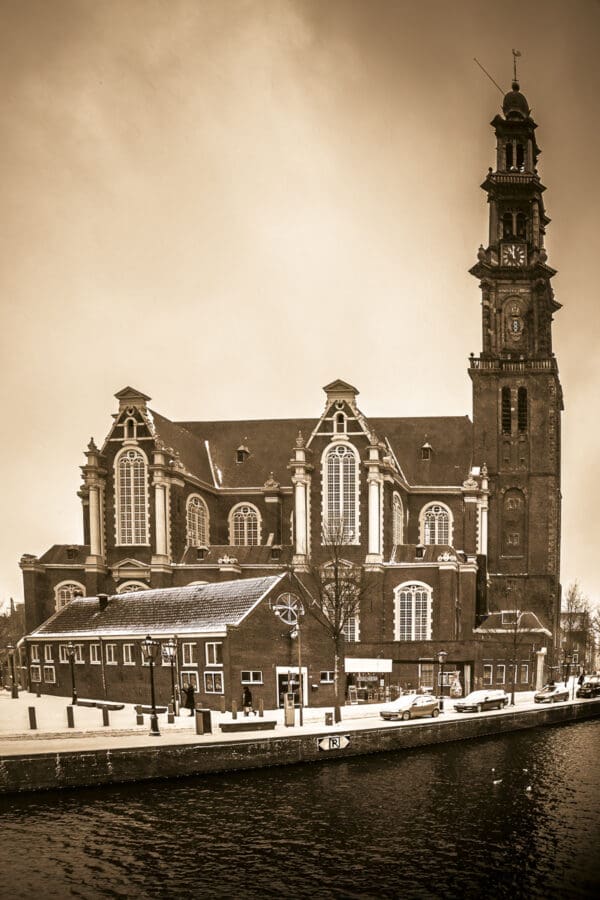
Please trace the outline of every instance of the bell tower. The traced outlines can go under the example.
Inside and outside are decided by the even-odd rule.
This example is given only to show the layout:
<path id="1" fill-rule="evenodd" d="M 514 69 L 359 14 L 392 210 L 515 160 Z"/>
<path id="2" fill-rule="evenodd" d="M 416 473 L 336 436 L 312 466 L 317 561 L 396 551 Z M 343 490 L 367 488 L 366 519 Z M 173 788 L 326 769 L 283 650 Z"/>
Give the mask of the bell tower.
<path id="1" fill-rule="evenodd" d="M 548 220 L 544 205 L 544 190 L 536 167 L 540 153 L 535 134 L 536 128 L 526 97 L 521 93 L 516 71 L 511 91 L 504 96 L 501 112 L 491 122 L 496 138 L 496 168 L 490 168 L 481 188 L 487 193 L 489 216 L 488 247 L 480 246 L 477 263 L 469 270 L 479 281 L 482 297 L 482 351 L 479 357 L 471 356 L 469 372 L 473 386 L 474 463 L 487 466 L 490 490 L 487 557 L 489 610 L 524 608 L 536 612 L 546 626 L 557 635 L 560 607 L 560 414 L 563 407 L 557 362 L 552 351 L 552 319 L 560 305 L 555 299 L 550 279 L 557 273 L 548 265 L 544 241 Z"/>

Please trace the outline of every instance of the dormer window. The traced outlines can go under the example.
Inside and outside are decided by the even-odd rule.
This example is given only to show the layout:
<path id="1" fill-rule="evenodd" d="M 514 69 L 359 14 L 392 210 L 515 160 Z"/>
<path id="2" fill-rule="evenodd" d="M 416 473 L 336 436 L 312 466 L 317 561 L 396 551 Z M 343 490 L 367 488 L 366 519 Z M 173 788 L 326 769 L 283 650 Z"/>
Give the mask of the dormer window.
<path id="1" fill-rule="evenodd" d="M 244 463 L 247 458 L 249 457 L 250 453 L 249 449 L 245 445 L 241 445 L 237 448 L 236 455 L 236 462 L 239 464 Z"/>
<path id="2" fill-rule="evenodd" d="M 337 412 L 334 417 L 334 433 L 338 434 L 342 434 L 346 432 L 346 415 L 342 412 Z"/>
<path id="3" fill-rule="evenodd" d="M 432 455 L 432 446 L 427 441 L 421 448 L 421 460 L 430 460 Z"/>

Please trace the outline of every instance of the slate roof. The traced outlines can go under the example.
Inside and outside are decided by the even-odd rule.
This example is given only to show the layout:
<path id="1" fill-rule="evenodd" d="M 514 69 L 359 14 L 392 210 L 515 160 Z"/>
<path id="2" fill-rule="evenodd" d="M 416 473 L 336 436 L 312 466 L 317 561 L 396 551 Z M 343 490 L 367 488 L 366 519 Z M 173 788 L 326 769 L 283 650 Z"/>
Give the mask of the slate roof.
<path id="1" fill-rule="evenodd" d="M 283 485 L 290 485 L 290 475 L 287 466 L 292 456 L 296 438 L 299 430 L 307 440 L 317 424 L 317 419 L 284 419 L 216 422 L 194 422 L 178 423 L 180 428 L 193 434 L 204 447 L 203 441 L 208 439 L 213 463 L 222 472 L 222 487 L 261 487 L 272 470 L 276 481 Z M 413 485 L 460 485 L 468 477 L 472 462 L 472 421 L 466 417 L 365 418 L 381 440 L 387 438 L 409 483 Z M 242 445 L 246 446 L 251 453 L 243 463 L 236 463 L 236 449 Z M 427 441 L 432 447 L 431 460 L 421 460 L 421 448 Z M 190 471 L 197 471 L 190 465 Z"/>
<path id="2" fill-rule="evenodd" d="M 184 564 L 217 565 L 219 559 L 226 556 L 236 559 L 240 565 L 267 565 L 275 563 L 280 566 L 292 561 L 293 551 L 290 546 L 275 545 L 279 550 L 279 557 L 277 561 L 273 559 L 271 546 L 261 545 L 250 546 L 218 545 L 211 544 L 206 550 L 201 561 L 199 563 L 196 548 L 187 548 L 183 557 L 179 562 Z"/>
<path id="3" fill-rule="evenodd" d="M 31 639 L 57 637 L 63 639 L 88 636 L 127 635 L 144 636 L 149 633 L 153 635 L 223 633 L 228 625 L 239 625 L 258 603 L 285 576 L 280 574 L 257 578 L 241 579 L 219 583 L 142 591 L 111 596 L 106 607 L 101 610 L 98 598 L 75 598 L 27 636 Z"/>
<path id="4" fill-rule="evenodd" d="M 62 544 L 52 546 L 39 558 L 39 562 L 46 564 L 64 564 L 66 568 L 70 565 L 83 565 L 90 551 L 89 545 Z"/>

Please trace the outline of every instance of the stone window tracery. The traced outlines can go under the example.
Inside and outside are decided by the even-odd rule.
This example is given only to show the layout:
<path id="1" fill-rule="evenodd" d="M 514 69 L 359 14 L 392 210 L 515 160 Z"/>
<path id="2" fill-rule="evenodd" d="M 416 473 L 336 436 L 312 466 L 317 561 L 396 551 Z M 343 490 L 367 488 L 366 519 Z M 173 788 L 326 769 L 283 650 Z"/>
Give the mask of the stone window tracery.
<path id="1" fill-rule="evenodd" d="M 209 518 L 208 509 L 205 502 L 201 496 L 193 494 L 187 499 L 186 514 L 187 542 L 188 547 L 202 547 L 209 545 Z"/>
<path id="2" fill-rule="evenodd" d="M 247 504 L 239 504 L 232 509 L 230 516 L 230 544 L 236 546 L 255 546 L 260 544 L 260 529 L 261 521 L 259 512 L 253 505 Z"/>
<path id="3" fill-rule="evenodd" d="M 323 459 L 323 529 L 324 543 L 332 542 L 341 543 L 358 543 L 358 491 L 359 485 L 358 460 L 353 448 L 347 444 L 336 444 L 325 452 Z"/>
<path id="4" fill-rule="evenodd" d="M 452 518 L 449 509 L 444 505 L 437 503 L 432 503 L 423 508 L 421 515 L 421 542 L 425 545 L 448 545 L 452 543 L 451 539 L 452 535 L 451 532 Z"/>
<path id="5" fill-rule="evenodd" d="M 117 543 L 123 545 L 140 545 L 148 543 L 148 504 L 147 463 L 144 455 L 139 449 L 127 449 L 120 454 L 115 463 L 116 477 Z"/>
<path id="6" fill-rule="evenodd" d="M 415 582 L 400 585 L 395 588 L 395 640 L 408 641 L 431 640 L 431 622 L 432 588 L 424 583 Z"/>

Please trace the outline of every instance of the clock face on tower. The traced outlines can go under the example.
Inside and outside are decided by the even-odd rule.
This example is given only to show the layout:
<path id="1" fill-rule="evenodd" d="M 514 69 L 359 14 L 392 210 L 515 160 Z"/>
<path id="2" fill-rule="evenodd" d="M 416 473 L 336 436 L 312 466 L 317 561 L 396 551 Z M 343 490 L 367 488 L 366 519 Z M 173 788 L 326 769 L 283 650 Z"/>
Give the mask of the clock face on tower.
<path id="1" fill-rule="evenodd" d="M 502 258 L 501 256 L 502 265 L 509 266 L 524 266 L 526 263 L 526 245 L 513 243 L 502 244 Z"/>

